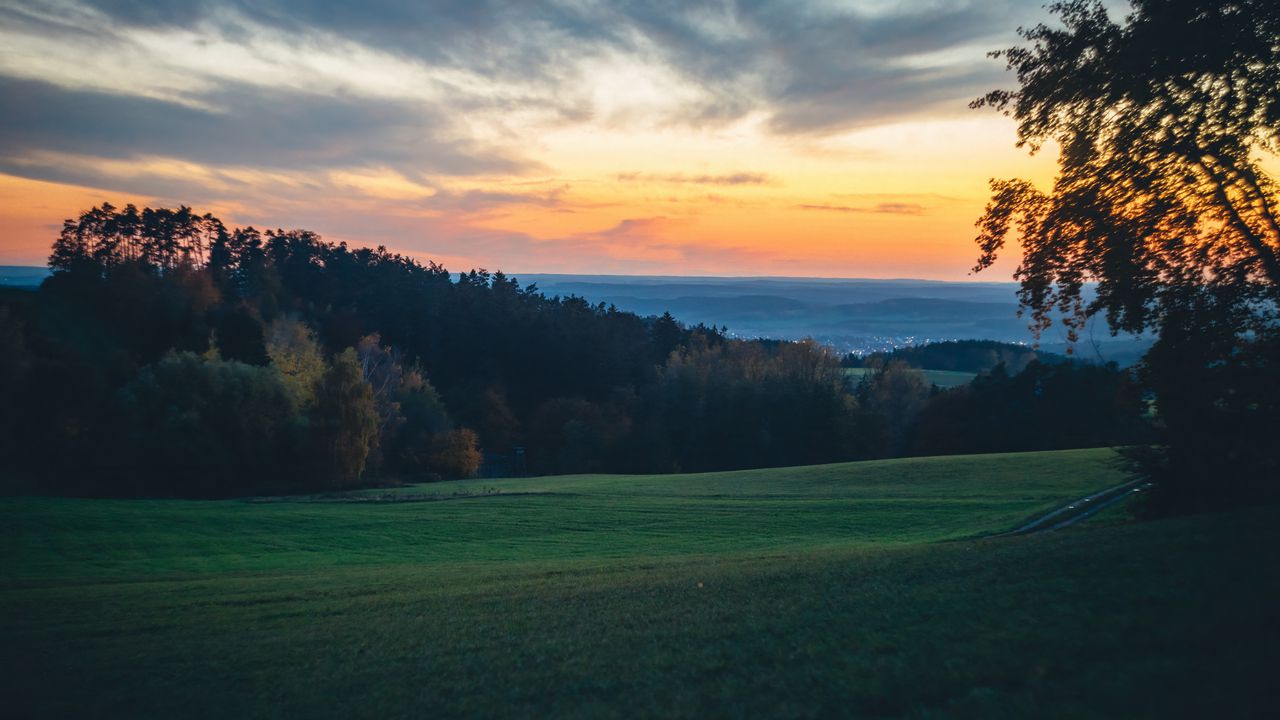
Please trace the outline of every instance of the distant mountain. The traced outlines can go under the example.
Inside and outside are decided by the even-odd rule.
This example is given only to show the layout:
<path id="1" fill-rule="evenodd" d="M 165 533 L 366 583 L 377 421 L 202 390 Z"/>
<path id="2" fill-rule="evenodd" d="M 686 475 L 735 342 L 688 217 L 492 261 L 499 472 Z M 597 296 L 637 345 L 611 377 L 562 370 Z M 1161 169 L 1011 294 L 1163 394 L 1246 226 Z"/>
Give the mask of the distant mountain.
<path id="1" fill-rule="evenodd" d="M 683 323 L 727 327 L 733 337 L 792 339 L 811 337 L 842 352 L 867 353 L 948 340 L 989 340 L 1025 344 L 1034 343 L 1025 320 L 1017 317 L 1016 283 L 956 282 L 901 279 L 750 278 L 537 274 L 517 275 L 523 285 L 535 284 L 546 296 L 576 295 L 643 315 L 659 315 L 668 311 Z M 1073 353 L 1082 359 L 1130 365 L 1151 345 L 1149 339 L 1126 336 L 1112 338 L 1101 323 L 1077 343 Z M 0 266 L 0 286 L 35 288 L 50 274 L 46 267 Z M 1049 332 L 1041 340 L 1042 349 L 1061 354 L 1067 351 L 1065 332 Z"/>
<path id="2" fill-rule="evenodd" d="M 864 303 L 901 298 L 956 299 L 983 302 L 1015 302 L 1016 284 L 986 282 L 966 283 L 920 280 L 905 280 L 754 277 L 732 278 L 662 276 L 572 275 L 529 274 L 517 276 L 525 284 L 534 283 L 549 295 L 578 295 L 589 298 L 626 297 L 653 300 L 667 300 L 684 297 L 710 297 L 773 296 L 822 305 Z"/>
<path id="3" fill-rule="evenodd" d="M 648 316 L 669 312 L 683 322 L 725 326 L 733 336 L 789 339 L 814 338 L 844 352 L 866 353 L 947 340 L 989 340 L 1030 345 L 1036 340 L 1027 329 L 1027 321 L 1017 317 L 1016 283 L 976 283 L 899 279 L 738 278 L 554 275 L 518 275 L 523 284 L 534 284 L 547 295 L 576 295 Z M 1101 323 L 1075 349 L 1079 358 L 1132 364 L 1151 343 L 1146 338 L 1112 338 Z M 1055 329 L 1041 338 L 1042 345 L 1056 353 L 1066 352 L 1066 332 Z"/>
<path id="4" fill-rule="evenodd" d="M 37 288 L 50 273 L 49 269 L 45 267 L 21 266 L 12 266 L 0 265 L 0 286 Z"/>

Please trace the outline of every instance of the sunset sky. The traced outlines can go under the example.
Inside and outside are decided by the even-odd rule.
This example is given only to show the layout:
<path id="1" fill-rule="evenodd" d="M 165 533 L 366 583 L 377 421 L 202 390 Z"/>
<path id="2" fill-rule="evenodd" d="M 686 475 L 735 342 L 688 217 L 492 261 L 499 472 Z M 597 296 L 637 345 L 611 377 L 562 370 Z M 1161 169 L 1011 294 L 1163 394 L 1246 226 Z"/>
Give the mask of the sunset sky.
<path id="1" fill-rule="evenodd" d="M 62 219 L 101 202 L 194 206 L 238 225 L 304 227 L 355 245 L 380 245 L 460 270 L 478 266 L 512 272 L 966 278 L 976 255 L 972 240 L 990 177 L 1052 178 L 1054 152 L 1031 157 L 1014 147 L 1014 124 L 990 111 L 968 110 L 969 99 L 1015 82 L 985 52 L 1016 43 L 1015 28 L 1048 19 L 1042 0 L 889 2 L 882 0 L 792 2 L 520 2 L 376 0 L 362 3 L 269 0 L 0 2 L 0 264 L 42 264 Z M 1005 261 L 976 280 L 1007 280 L 1013 263 Z"/>

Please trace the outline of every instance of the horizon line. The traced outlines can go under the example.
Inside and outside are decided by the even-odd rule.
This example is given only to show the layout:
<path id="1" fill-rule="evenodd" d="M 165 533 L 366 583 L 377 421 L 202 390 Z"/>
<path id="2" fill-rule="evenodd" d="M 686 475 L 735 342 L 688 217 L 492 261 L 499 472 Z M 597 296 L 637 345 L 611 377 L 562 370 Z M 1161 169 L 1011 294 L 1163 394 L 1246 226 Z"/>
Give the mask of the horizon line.
<path id="1" fill-rule="evenodd" d="M 460 275 L 475 271 L 485 271 L 492 274 L 501 272 L 504 276 L 518 279 L 522 277 L 592 278 L 648 279 L 709 280 L 786 280 L 902 282 L 958 284 L 1017 285 L 1015 280 L 995 280 L 963 279 L 953 280 L 907 277 L 835 276 L 803 275 L 755 275 L 643 274 L 580 272 L 519 272 L 500 269 L 490 270 L 478 266 L 464 271 L 449 270 L 449 275 Z M 11 268 L 52 271 L 48 265 L 38 265 L 15 263 L 0 263 L 0 268 Z"/>

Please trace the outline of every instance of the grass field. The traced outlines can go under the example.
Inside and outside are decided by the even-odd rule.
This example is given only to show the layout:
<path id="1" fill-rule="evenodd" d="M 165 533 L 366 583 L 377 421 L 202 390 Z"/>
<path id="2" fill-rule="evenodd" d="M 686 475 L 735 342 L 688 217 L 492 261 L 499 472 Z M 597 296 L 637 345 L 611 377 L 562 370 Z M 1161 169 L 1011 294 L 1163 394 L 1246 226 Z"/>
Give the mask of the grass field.
<path id="1" fill-rule="evenodd" d="M 963 539 L 1010 528 L 1026 517 L 1118 480 L 1109 450 L 920 459 L 704 475 L 636 477 L 583 476 L 443 484 L 398 490 L 399 495 L 440 498 L 415 502 L 184 502 L 13 498 L 1 500 L 0 690 L 17 716 L 294 716 L 832 716 L 1249 716 L 1265 709 L 1275 645 L 1276 558 L 1277 512 L 1133 524 L 1117 513 L 1064 533 L 997 539 Z"/>
<path id="2" fill-rule="evenodd" d="M 926 382 L 941 388 L 946 389 L 966 385 L 973 381 L 977 374 L 972 372 L 924 369 L 918 371 L 922 374 Z M 876 372 L 871 368 L 845 368 L 846 376 L 850 378 L 850 382 L 855 382 L 864 376 Z"/>

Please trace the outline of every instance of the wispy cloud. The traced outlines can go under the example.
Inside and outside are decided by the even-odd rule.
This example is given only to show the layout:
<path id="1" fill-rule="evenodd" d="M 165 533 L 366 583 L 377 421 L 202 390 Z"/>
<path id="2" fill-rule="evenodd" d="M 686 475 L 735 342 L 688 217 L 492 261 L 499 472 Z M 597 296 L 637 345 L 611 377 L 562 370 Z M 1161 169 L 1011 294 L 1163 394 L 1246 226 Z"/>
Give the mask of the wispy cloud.
<path id="1" fill-rule="evenodd" d="M 923 3 L 763 0 L 372 0 L 356 3 L 291 0 L 0 0 L 0 175 L 81 189 L 74 197 L 194 204 L 242 222 L 305 225 L 352 242 L 383 244 L 432 256 L 524 267 L 668 270 L 700 263 L 715 271 L 722 262 L 774 262 L 789 254 L 762 249 L 770 232 L 786 244 L 810 211 L 940 216 L 947 204 L 923 195 L 838 196 L 840 188 L 862 188 L 852 167 L 894 163 L 895 143 L 866 144 L 867 128 L 964 112 L 968 99 L 1003 82 L 1000 66 L 983 53 L 1008 43 L 1017 24 L 1042 17 L 1041 0 L 933 0 Z"/>
<path id="2" fill-rule="evenodd" d="M 562 208 L 565 204 L 565 196 L 570 190 L 569 186 L 563 185 L 540 192 L 518 192 L 472 189 L 460 191 L 442 191 L 423 202 L 423 206 L 436 210 L 455 210 L 467 213 L 479 213 L 512 206 L 533 206 L 545 208 Z"/>
<path id="3" fill-rule="evenodd" d="M 783 134 L 822 135 L 948 107 L 960 113 L 966 100 L 999 80 L 999 67 L 981 54 L 1011 30 L 1014 19 L 1038 9 L 1038 0 L 945 0 L 928 4 L 749 2 L 652 3 L 648 2 L 573 3 L 544 0 L 482 3 L 385 0 L 354 4 L 267 0 L 160 1 L 38 0 L 0 6 L 0 72 L 7 109 L 0 155 L 12 156 L 16 148 L 117 156 L 131 152 L 204 162 L 297 168 L 382 163 L 398 168 L 452 175 L 525 170 L 531 163 L 521 150 L 542 126 L 602 123 L 721 125 L 763 113 L 766 129 Z M 760 172 L 722 175 L 648 177 L 648 181 L 715 185 L 759 184 L 767 180 Z"/>
<path id="4" fill-rule="evenodd" d="M 724 174 L 711 174 L 689 175 L 682 173 L 655 173 L 628 172 L 616 174 L 615 179 L 621 182 L 633 182 L 725 186 L 776 184 L 777 181 L 768 174 L 752 172 L 736 172 Z"/>
<path id="5" fill-rule="evenodd" d="M 302 170 L 382 166 L 413 174 L 467 175 L 485 173 L 517 173 L 541 167 L 509 148 L 501 148 L 455 134 L 451 118 L 436 110 L 391 100 L 371 104 L 357 98 L 325 96 L 284 89 L 267 89 L 246 85 L 225 85 L 202 96 L 211 109 L 200 109 L 161 100 L 80 89 L 67 89 L 48 82 L 0 76 L 0 96 L 5 97 L 6 112 L 0 114 L 0 162 L 37 151 L 104 158 L 163 157 L 210 165 Z"/>
<path id="6" fill-rule="evenodd" d="M 915 203 L 893 202 L 884 202 L 869 206 L 857 206 L 822 204 L 801 204 L 797 206 L 805 210 L 826 211 L 848 213 L 870 213 L 904 215 L 923 215 L 926 211 L 925 206 Z"/>

